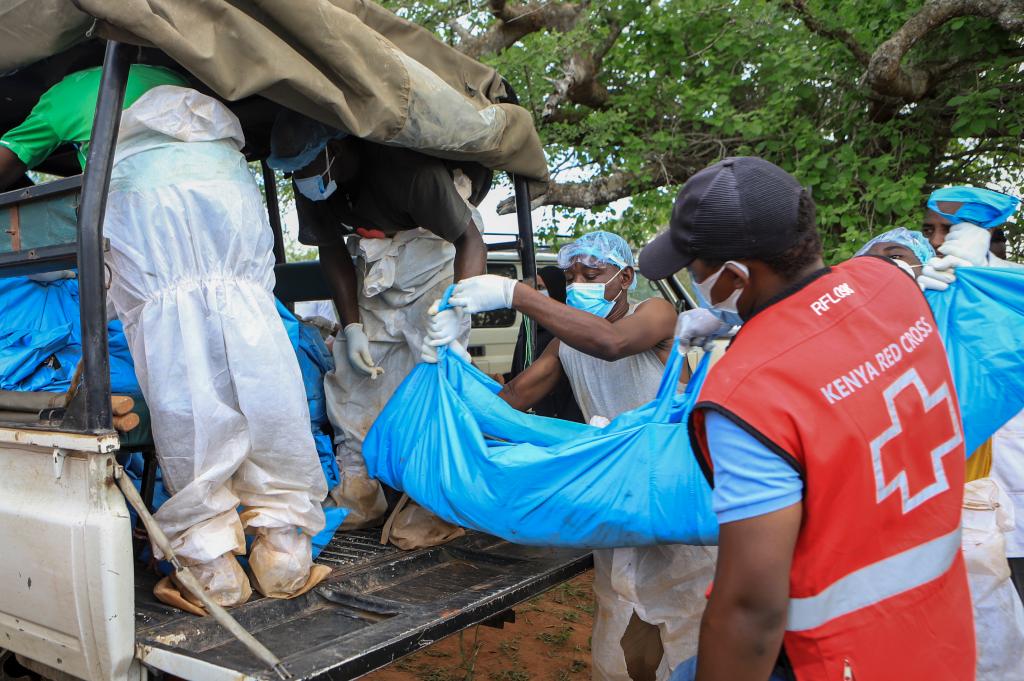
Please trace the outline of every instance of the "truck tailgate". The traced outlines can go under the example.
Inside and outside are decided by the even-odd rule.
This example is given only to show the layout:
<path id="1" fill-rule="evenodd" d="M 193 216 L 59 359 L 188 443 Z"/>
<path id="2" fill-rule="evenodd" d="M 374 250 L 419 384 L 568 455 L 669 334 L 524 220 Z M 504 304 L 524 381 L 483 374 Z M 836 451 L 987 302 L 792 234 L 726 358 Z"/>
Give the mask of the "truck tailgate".
<path id="1" fill-rule="evenodd" d="M 406 552 L 378 543 L 378 531 L 339 533 L 316 561 L 335 568 L 329 579 L 311 592 L 290 601 L 258 599 L 232 611 L 234 617 L 280 658 L 295 679 L 353 679 L 455 632 L 498 615 L 510 607 L 580 573 L 593 565 L 590 552 L 526 547 L 474 532 L 443 546 Z M 279 679 L 210 618 L 197 618 L 156 603 L 151 594 L 153 578 L 141 575 L 137 578 L 136 611 L 138 655 L 145 664 L 187 679 Z"/>

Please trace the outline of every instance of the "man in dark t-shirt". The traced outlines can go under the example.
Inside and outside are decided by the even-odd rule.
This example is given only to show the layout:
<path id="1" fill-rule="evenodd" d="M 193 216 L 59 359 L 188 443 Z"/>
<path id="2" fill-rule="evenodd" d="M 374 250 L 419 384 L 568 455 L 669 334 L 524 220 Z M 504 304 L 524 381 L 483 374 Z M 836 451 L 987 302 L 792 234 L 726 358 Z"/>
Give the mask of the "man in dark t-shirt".
<path id="1" fill-rule="evenodd" d="M 347 235 L 356 234 L 364 238 L 380 238 L 421 227 L 455 245 L 454 281 L 485 273 L 487 249 L 470 208 L 456 189 L 454 175 L 458 170 L 469 179 L 472 189 L 469 199 L 475 206 L 490 188 L 491 171 L 477 164 L 449 162 L 407 149 L 377 144 L 341 133 L 291 112 L 275 121 L 270 165 L 293 174 L 300 243 L 319 247 L 321 265 L 331 288 L 347 343 L 349 362 L 355 370 L 371 377 L 379 371 L 370 355 L 368 341 L 362 327 L 357 299 L 357 284 L 352 258 L 343 241 Z"/>

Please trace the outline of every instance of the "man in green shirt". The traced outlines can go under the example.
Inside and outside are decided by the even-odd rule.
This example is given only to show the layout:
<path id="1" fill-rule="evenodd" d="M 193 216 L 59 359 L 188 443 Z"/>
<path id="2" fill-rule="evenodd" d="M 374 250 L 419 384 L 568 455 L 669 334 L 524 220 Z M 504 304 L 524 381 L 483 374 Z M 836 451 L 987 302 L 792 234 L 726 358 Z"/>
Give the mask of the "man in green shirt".
<path id="1" fill-rule="evenodd" d="M 33 169 L 45 160 L 60 144 L 71 143 L 75 145 L 79 162 L 84 171 L 99 88 L 101 68 L 95 67 L 72 73 L 44 93 L 25 121 L 0 137 L 0 191 L 9 186 L 28 170 Z M 130 66 L 123 108 L 128 108 L 146 92 L 160 85 L 173 85 L 189 88 L 189 83 L 180 75 L 166 68 L 137 64 Z"/>

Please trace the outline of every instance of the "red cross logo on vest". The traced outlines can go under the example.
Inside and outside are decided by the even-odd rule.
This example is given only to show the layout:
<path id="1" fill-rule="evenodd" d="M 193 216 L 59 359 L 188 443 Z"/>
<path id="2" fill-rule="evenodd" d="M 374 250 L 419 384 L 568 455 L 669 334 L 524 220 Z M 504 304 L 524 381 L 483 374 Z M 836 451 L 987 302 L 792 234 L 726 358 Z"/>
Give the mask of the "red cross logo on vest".
<path id="1" fill-rule="evenodd" d="M 958 447 L 963 441 L 959 416 L 951 397 L 949 384 L 945 382 L 934 392 L 929 391 L 915 369 L 910 369 L 884 390 L 883 394 L 890 420 L 889 427 L 869 443 L 876 486 L 876 502 L 881 503 L 891 495 L 899 491 L 903 515 L 931 498 L 949 489 L 949 483 L 943 467 L 943 457 Z M 953 435 L 932 449 L 930 458 L 932 482 L 917 490 L 912 490 L 907 467 L 894 473 L 885 469 L 883 458 L 883 447 L 903 436 L 919 439 L 935 432 L 927 428 L 914 427 L 911 433 L 907 424 L 902 423 L 895 401 L 903 390 L 915 389 L 921 401 L 926 415 L 938 409 L 940 416 L 948 412 L 948 421 L 952 428 Z"/>

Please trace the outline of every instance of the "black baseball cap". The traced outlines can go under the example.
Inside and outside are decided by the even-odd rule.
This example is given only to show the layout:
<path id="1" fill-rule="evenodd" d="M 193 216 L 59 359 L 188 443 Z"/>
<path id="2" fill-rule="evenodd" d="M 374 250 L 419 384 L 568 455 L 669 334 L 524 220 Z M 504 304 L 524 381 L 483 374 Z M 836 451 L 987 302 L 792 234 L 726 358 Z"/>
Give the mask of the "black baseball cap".
<path id="1" fill-rule="evenodd" d="M 682 187 L 675 200 L 668 229 L 656 237 L 641 250 L 639 261 L 640 272 L 649 279 L 664 279 L 699 258 L 713 262 L 777 255 L 795 244 L 799 235 L 798 218 L 800 197 L 805 190 L 795 178 L 779 167 L 759 157 L 730 157 L 696 173 Z"/>

